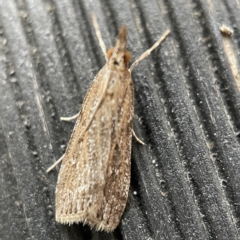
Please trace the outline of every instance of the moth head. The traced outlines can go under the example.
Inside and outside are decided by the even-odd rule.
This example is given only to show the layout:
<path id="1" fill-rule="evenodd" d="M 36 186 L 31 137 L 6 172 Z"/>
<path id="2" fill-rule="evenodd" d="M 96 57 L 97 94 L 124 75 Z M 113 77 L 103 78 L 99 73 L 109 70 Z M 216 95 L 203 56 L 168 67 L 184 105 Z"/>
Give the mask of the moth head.
<path id="1" fill-rule="evenodd" d="M 108 61 L 109 68 L 119 70 L 126 70 L 127 66 L 130 61 L 131 57 L 131 53 L 130 52 L 126 50 L 127 34 L 127 28 L 124 26 L 120 28 L 117 40 L 115 47 L 110 48 L 107 53 Z"/>
<path id="2" fill-rule="evenodd" d="M 109 62 L 112 62 L 110 63 L 116 66 L 114 67 L 118 68 L 119 65 L 123 63 L 124 67 L 124 69 L 126 68 L 131 59 L 131 53 L 127 50 L 125 50 L 123 56 L 122 53 L 120 58 L 113 58 L 112 56 L 115 48 L 113 47 L 108 50 L 107 55 Z"/>

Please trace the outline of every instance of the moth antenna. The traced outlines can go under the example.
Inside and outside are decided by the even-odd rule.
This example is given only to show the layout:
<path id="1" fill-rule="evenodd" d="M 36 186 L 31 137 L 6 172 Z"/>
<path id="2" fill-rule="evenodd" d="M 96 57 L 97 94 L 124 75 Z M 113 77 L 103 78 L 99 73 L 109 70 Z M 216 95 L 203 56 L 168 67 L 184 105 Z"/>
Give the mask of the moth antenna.
<path id="1" fill-rule="evenodd" d="M 129 70 L 131 73 L 132 71 L 139 63 L 140 62 L 145 58 L 150 55 L 151 52 L 157 47 L 161 44 L 161 43 L 167 36 L 170 32 L 170 30 L 166 30 L 165 32 L 153 46 L 142 54 L 130 67 Z"/>
<path id="2" fill-rule="evenodd" d="M 106 62 L 107 60 L 107 56 L 106 47 L 104 41 L 102 40 L 101 33 L 99 29 L 99 28 L 96 16 L 95 15 L 94 13 L 92 16 L 93 23 L 96 33 L 97 39 L 98 37 L 99 44 L 105 57 Z"/>

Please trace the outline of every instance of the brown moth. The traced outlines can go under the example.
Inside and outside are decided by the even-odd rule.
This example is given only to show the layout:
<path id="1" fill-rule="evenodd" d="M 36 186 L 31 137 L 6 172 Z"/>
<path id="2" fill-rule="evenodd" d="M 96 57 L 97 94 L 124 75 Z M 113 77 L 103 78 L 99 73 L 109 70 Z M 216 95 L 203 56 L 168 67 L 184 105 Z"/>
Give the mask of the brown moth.
<path id="1" fill-rule="evenodd" d="M 134 95 L 131 74 L 133 68 L 164 40 L 170 31 L 166 31 L 162 37 L 155 43 L 153 47 L 141 55 L 139 59 L 135 61 L 129 69 L 127 67 L 131 57 L 130 53 L 126 50 L 127 32 L 127 28 L 124 26 L 120 28 L 117 40 L 115 47 L 106 52 L 97 23 L 95 16 L 94 19 L 94 24 L 100 45 L 107 61 L 106 65 L 102 68 L 96 76 L 86 96 L 80 112 L 77 116 L 77 120 L 70 140 L 64 155 L 57 163 L 62 160 L 62 163 L 58 178 L 56 190 L 56 221 L 66 224 L 82 222 L 94 227 L 98 230 L 103 230 L 107 232 L 112 232 L 118 225 L 126 205 L 130 182 L 131 149 L 133 116 L 134 112 L 133 105 Z M 47 170 L 50 171 L 56 164 Z"/>

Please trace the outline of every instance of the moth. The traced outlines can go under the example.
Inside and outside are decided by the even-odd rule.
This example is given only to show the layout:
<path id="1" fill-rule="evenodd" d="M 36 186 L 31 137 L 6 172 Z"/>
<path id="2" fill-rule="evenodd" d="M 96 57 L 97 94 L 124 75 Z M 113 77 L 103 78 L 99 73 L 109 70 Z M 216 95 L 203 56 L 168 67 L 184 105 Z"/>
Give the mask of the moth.
<path id="1" fill-rule="evenodd" d="M 59 173 L 55 195 L 56 215 L 56 221 L 65 224 L 69 224 L 81 222 L 89 225 L 97 230 L 103 230 L 107 232 L 112 232 L 118 225 L 126 205 L 130 183 L 131 149 L 133 130 L 134 98 L 133 81 L 132 83 L 131 73 L 135 66 L 146 57 L 166 38 L 170 31 L 168 29 L 159 40 L 148 50 L 141 55 L 128 69 L 128 64 L 132 55 L 126 50 L 127 36 L 127 30 L 126 26 L 122 26 L 119 31 L 115 47 L 111 48 L 107 52 L 101 36 L 95 16 L 93 16 L 93 21 L 98 39 L 106 60 L 106 64 L 95 77 L 82 105 L 82 108 L 77 116 L 77 120 L 65 153 L 53 166 L 48 169 L 49 172 L 56 164 L 62 160 L 61 168 Z M 73 118 L 66 118 L 62 120 L 69 120 Z"/>

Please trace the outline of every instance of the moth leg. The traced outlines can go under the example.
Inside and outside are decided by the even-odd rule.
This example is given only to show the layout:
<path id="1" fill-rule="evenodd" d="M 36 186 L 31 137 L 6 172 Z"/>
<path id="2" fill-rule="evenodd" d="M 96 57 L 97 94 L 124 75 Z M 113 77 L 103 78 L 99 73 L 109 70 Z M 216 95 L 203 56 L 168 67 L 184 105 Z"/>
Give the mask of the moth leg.
<path id="1" fill-rule="evenodd" d="M 145 143 L 138 138 L 133 129 L 132 130 L 133 135 L 138 142 L 143 145 L 147 145 Z"/>
<path id="2" fill-rule="evenodd" d="M 65 153 L 61 158 L 56 161 L 52 166 L 48 168 L 46 172 L 48 173 L 49 172 L 56 166 L 60 163 L 65 155 Z"/>
<path id="3" fill-rule="evenodd" d="M 131 73 L 132 71 L 139 63 L 141 61 L 148 56 L 149 56 L 152 51 L 161 44 L 161 43 L 167 36 L 170 32 L 170 30 L 166 30 L 165 32 L 153 46 L 142 54 L 130 67 L 129 70 Z"/>
<path id="4" fill-rule="evenodd" d="M 98 37 L 99 44 L 105 57 L 105 60 L 108 61 L 107 56 L 106 48 L 105 44 L 102 39 L 100 30 L 99 29 L 99 28 L 96 17 L 93 13 L 92 17 L 93 23 L 96 33 L 97 39 Z"/>
<path id="5" fill-rule="evenodd" d="M 60 120 L 63 121 L 70 121 L 76 119 L 78 117 L 79 113 L 75 115 L 70 117 L 60 117 Z"/>

